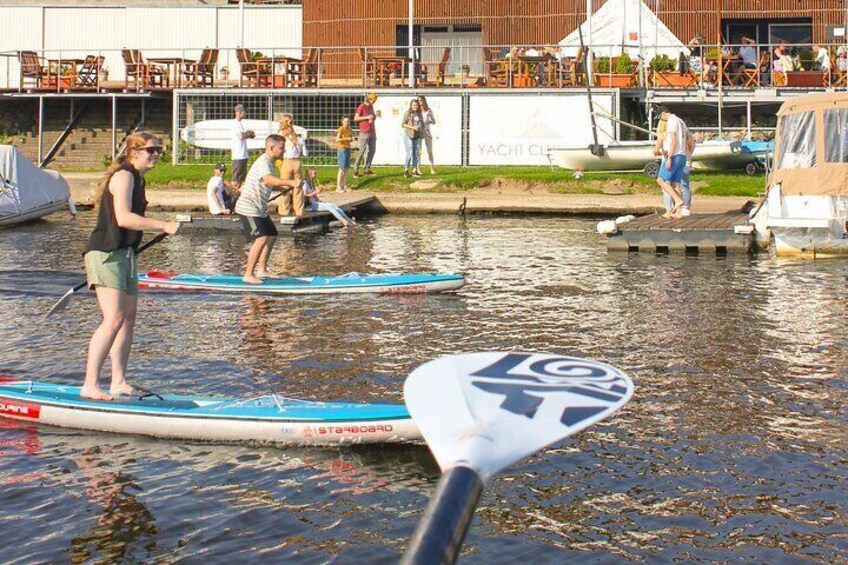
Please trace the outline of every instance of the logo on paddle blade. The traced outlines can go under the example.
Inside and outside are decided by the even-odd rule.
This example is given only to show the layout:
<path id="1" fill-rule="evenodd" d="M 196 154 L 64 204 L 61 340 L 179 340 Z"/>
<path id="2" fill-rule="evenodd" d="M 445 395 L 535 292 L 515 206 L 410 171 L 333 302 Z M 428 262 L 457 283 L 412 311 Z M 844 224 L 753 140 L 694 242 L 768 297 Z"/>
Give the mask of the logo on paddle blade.
<path id="1" fill-rule="evenodd" d="M 566 406 L 559 421 L 568 427 L 594 416 L 621 402 L 630 390 L 629 379 L 612 367 L 583 359 L 514 353 L 506 355 L 494 363 L 471 374 L 473 386 L 485 392 L 505 396 L 500 407 L 514 414 L 532 419 L 544 400 L 567 394 L 586 398 L 586 404 L 581 406 Z"/>

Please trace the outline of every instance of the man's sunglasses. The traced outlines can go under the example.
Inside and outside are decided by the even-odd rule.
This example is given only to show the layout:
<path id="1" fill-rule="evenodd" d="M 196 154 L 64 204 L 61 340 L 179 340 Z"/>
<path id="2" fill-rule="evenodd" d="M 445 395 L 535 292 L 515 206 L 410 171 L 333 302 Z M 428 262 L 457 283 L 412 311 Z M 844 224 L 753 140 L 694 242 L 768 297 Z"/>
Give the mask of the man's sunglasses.
<path id="1" fill-rule="evenodd" d="M 138 150 L 145 151 L 150 155 L 157 154 L 157 155 L 162 153 L 163 148 L 160 146 L 147 146 L 149 147 L 144 147 L 138 148 Z"/>

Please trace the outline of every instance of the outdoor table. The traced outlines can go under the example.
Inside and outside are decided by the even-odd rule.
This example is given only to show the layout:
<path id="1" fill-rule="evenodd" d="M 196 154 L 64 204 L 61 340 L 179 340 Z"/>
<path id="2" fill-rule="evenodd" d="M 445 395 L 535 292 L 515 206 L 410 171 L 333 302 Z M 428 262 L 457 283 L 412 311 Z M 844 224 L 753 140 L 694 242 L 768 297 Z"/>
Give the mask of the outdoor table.
<path id="1" fill-rule="evenodd" d="M 188 60 L 183 58 L 173 57 L 166 57 L 162 58 L 148 58 L 147 61 L 158 64 L 164 65 L 168 68 L 168 73 L 171 78 L 171 83 L 176 87 L 182 86 L 181 85 L 182 72 L 185 64 L 196 64 L 196 61 Z"/>

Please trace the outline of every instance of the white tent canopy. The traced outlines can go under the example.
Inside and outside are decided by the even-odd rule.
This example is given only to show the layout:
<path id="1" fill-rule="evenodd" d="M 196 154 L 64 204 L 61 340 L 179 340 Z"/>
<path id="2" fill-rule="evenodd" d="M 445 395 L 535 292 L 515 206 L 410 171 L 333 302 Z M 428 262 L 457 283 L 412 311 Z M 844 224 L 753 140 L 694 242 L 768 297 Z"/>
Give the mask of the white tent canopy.
<path id="1" fill-rule="evenodd" d="M 41 169 L 21 154 L 14 146 L 0 145 L 0 225 L 6 225 L 40 217 L 48 213 L 68 208 L 69 190 L 67 182 L 56 172 Z"/>
<path id="2" fill-rule="evenodd" d="M 590 24 L 591 32 L 592 51 L 596 57 L 603 56 L 616 56 L 625 51 L 634 61 L 639 58 L 641 44 L 642 56 L 647 63 L 657 54 L 664 54 L 675 60 L 682 51 L 688 56 L 689 52 L 683 43 L 677 38 L 642 0 L 608 0 L 592 17 L 581 25 L 584 43 L 588 46 Z M 566 56 L 575 56 L 580 48 L 579 30 L 575 30 L 559 42 Z"/>

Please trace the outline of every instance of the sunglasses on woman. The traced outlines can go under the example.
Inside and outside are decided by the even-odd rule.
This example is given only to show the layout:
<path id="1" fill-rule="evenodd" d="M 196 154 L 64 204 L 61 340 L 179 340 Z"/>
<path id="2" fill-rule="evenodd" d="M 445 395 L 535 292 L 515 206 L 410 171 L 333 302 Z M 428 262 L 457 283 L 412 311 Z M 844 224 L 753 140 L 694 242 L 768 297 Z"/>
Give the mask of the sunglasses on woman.
<path id="1" fill-rule="evenodd" d="M 162 147 L 160 146 L 150 146 L 146 147 L 137 148 L 140 149 L 138 150 L 145 151 L 150 155 L 156 154 L 157 155 L 162 153 Z"/>

